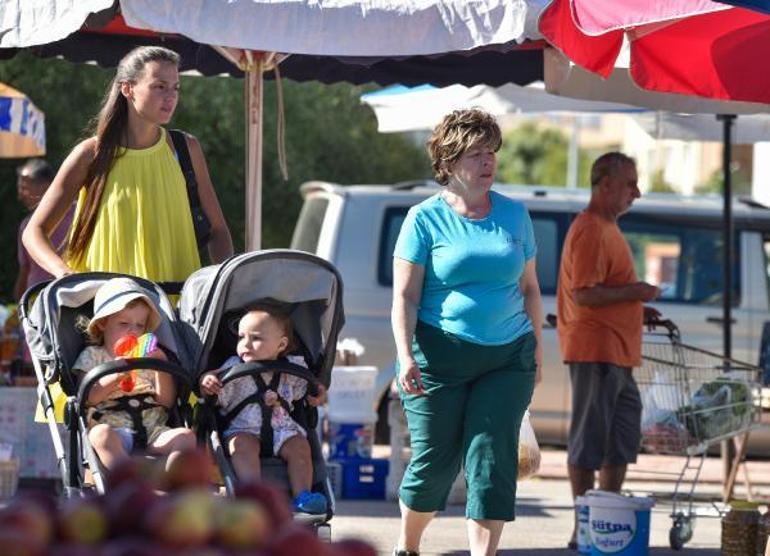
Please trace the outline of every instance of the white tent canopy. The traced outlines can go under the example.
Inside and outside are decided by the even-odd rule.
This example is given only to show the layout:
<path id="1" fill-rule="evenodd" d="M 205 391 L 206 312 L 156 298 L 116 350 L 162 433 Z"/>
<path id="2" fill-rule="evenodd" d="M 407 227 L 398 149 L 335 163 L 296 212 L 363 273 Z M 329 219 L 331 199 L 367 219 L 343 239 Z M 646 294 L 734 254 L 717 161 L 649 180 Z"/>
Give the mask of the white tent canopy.
<path id="1" fill-rule="evenodd" d="M 491 87 L 483 85 L 468 87 L 457 85 L 441 88 L 426 86 L 411 88 L 395 86 L 362 95 L 361 100 L 373 109 L 378 123 L 378 131 L 385 133 L 431 129 L 448 113 L 457 109 L 479 107 L 496 116 L 519 113 L 537 113 L 546 112 L 577 113 L 616 112 L 631 113 L 644 111 L 646 109 L 619 103 L 581 100 L 561 97 L 546 93 L 541 82 L 524 87 L 510 84 L 499 87 Z"/>
<path id="2" fill-rule="evenodd" d="M 297 54 L 367 56 L 409 56 L 465 50 L 527 38 L 526 33 L 539 34 L 532 24 L 533 18 L 548 2 L 544 0 L 409 0 L 336 0 L 330 1 L 262 0 L 235 1 L 211 0 L 119 0 L 121 12 L 127 24 L 133 27 L 183 35 L 201 43 L 233 48 Z M 81 26 L 89 14 L 110 8 L 115 0 L 25 0 L 25 2 L 7 2 L 0 6 L 0 21 L 5 32 L 0 38 L 0 47 L 25 47 L 63 39 Z"/>

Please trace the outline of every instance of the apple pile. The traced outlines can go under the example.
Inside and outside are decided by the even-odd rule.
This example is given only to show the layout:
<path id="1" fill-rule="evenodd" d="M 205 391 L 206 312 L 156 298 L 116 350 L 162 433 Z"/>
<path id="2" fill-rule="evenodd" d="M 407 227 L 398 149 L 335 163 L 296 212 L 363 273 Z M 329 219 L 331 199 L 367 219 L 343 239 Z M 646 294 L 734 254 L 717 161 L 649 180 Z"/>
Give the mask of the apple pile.
<path id="1" fill-rule="evenodd" d="M 375 556 L 375 549 L 364 542 L 351 539 L 328 544 L 319 540 L 314 530 L 293 522 L 287 499 L 281 492 L 263 483 L 245 483 L 238 486 L 234 498 L 215 495 L 211 487 L 212 466 L 205 452 L 197 450 L 180 454 L 165 472 L 149 459 L 134 459 L 117 466 L 107 477 L 108 489 L 106 495 L 66 499 L 62 502 L 41 493 L 20 494 L 0 510 L 0 553 L 4 556 L 319 556 Z"/>

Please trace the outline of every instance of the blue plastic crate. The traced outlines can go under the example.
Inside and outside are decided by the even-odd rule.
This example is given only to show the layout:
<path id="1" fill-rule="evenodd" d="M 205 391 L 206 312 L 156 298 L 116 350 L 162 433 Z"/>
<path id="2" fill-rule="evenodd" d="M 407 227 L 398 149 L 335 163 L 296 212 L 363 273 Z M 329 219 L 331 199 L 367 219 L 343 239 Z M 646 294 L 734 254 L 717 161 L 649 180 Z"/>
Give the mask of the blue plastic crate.
<path id="1" fill-rule="evenodd" d="M 336 460 L 342 467 L 342 499 L 384 499 L 389 463 L 386 459 L 354 459 L 352 460 Z"/>

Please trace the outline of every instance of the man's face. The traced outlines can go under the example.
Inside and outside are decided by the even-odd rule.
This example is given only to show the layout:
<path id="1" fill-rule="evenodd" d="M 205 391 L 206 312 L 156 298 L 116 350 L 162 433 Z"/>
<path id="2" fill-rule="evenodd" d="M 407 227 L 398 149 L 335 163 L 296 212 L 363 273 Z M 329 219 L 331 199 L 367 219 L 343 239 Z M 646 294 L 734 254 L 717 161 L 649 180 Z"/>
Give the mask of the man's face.
<path id="1" fill-rule="evenodd" d="M 23 172 L 17 177 L 17 198 L 28 210 L 32 210 L 37 206 L 46 190 L 48 185 L 45 181 L 33 179 Z"/>
<path id="2" fill-rule="evenodd" d="M 627 212 L 631 207 L 634 201 L 641 196 L 637 183 L 638 179 L 637 172 L 635 166 L 627 163 L 620 166 L 617 172 L 606 177 L 602 181 L 603 195 L 610 210 L 615 216 L 619 216 Z"/>

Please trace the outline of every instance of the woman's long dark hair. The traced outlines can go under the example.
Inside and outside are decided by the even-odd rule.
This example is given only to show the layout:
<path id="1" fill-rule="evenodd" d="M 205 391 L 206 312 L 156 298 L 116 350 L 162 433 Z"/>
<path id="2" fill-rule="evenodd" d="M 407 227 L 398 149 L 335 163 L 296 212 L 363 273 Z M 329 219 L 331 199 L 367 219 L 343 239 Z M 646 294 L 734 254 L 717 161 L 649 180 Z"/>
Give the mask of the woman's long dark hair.
<path id="1" fill-rule="evenodd" d="M 169 49 L 153 46 L 136 47 L 124 57 L 119 64 L 114 78 L 103 101 L 101 109 L 90 125 L 92 132 L 96 137 L 96 150 L 94 158 L 88 168 L 84 185 L 86 192 L 85 201 L 79 213 L 72 232 L 67 250 L 67 259 L 78 260 L 82 258 L 91 240 L 107 177 L 117 158 L 121 155 L 120 143 L 126 141 L 126 132 L 128 121 L 128 102 L 121 92 L 121 86 L 124 82 L 135 83 L 140 77 L 146 65 L 151 62 L 168 62 L 179 66 L 179 55 Z"/>

